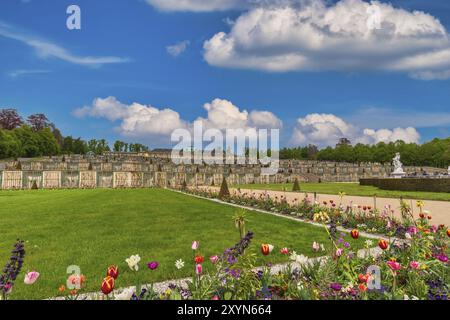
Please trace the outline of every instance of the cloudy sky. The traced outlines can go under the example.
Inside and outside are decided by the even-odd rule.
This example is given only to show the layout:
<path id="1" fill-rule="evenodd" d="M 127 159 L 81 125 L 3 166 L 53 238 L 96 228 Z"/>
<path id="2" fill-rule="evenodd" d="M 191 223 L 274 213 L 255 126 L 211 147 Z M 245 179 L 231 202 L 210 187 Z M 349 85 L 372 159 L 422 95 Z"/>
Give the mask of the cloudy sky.
<path id="1" fill-rule="evenodd" d="M 399 0 L 395 1 L 329 0 L 76 0 L 1 0 L 0 8 L 0 108 L 9 107 L 16 108 L 24 115 L 42 111 L 67 135 L 95 138 L 120 139 L 145 143 L 152 147 L 170 146 L 170 133 L 177 128 L 190 128 L 197 120 L 209 128 L 281 128 L 281 146 L 303 145 L 313 143 L 321 146 L 334 145 L 340 137 L 348 137 L 354 142 L 373 143 L 400 139 L 410 142 L 423 142 L 433 138 L 450 136 L 450 2 L 446 0 Z M 68 30 L 66 26 L 66 8 L 75 3 L 81 8 L 81 30 Z"/>

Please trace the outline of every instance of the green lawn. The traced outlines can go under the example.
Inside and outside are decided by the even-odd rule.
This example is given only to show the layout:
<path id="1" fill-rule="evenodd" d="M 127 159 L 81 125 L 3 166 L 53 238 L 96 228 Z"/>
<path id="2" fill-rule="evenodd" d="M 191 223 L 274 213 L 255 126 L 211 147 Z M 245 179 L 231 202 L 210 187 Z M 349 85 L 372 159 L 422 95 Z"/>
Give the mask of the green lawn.
<path id="1" fill-rule="evenodd" d="M 86 291 L 97 291 L 108 265 L 117 264 L 122 271 L 117 283 L 118 287 L 136 284 L 136 276 L 144 283 L 188 276 L 193 268 L 191 244 L 192 240 L 201 240 L 201 253 L 208 257 L 214 254 L 220 254 L 238 241 L 239 236 L 232 220 L 236 208 L 188 196 L 167 190 L 155 189 L 114 190 L 96 189 L 92 190 L 48 190 L 0 192 L 0 264 L 4 265 L 8 259 L 10 250 L 17 237 L 26 240 L 26 256 L 23 271 L 16 282 L 11 299 L 39 299 L 58 295 L 57 289 L 67 279 L 66 268 L 70 265 L 78 265 L 87 279 Z M 328 245 L 326 232 L 321 228 L 295 221 L 256 212 L 248 212 L 247 227 L 255 233 L 252 250 L 259 250 L 260 243 L 270 243 L 276 246 L 276 252 L 267 258 L 272 262 L 287 261 L 277 251 L 284 246 L 313 257 L 310 247 L 314 240 Z M 132 254 L 139 254 L 142 259 L 140 264 L 141 270 L 137 275 L 129 270 L 124 260 Z M 25 272 L 34 270 L 41 272 L 41 278 L 32 286 L 26 286 L 23 282 Z M 147 270 L 146 263 L 150 261 L 158 261 L 161 266 L 155 271 Z M 174 261 L 181 258 L 187 263 L 182 271 L 175 270 Z M 350 241 L 357 248 L 362 242 L 361 238 L 357 243 Z M 210 264 L 208 259 L 203 266 L 209 268 Z"/>
<path id="2" fill-rule="evenodd" d="M 375 194 L 379 197 L 394 198 L 400 198 L 401 195 L 405 198 L 428 200 L 435 200 L 450 201 L 450 193 L 419 192 L 409 191 L 398 191 L 382 190 L 376 187 L 370 186 L 360 186 L 359 183 L 300 183 L 301 192 L 315 192 L 323 194 L 329 194 L 336 195 L 343 190 L 347 195 L 360 196 L 374 196 Z M 281 191 L 285 190 L 288 191 L 292 191 L 293 183 L 291 184 L 250 184 L 233 186 L 233 187 L 245 189 L 255 189 Z"/>

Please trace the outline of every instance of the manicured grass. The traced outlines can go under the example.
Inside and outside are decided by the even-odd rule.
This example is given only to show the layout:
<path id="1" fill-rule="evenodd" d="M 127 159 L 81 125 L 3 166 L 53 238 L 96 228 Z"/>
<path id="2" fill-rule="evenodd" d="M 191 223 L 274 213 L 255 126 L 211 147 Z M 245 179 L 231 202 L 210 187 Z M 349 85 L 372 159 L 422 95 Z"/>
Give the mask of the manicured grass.
<path id="1" fill-rule="evenodd" d="M 359 196 L 374 196 L 375 194 L 379 197 L 394 198 L 400 198 L 401 195 L 405 198 L 428 200 L 435 200 L 450 201 L 450 193 L 419 192 L 407 191 L 398 191 L 382 190 L 376 187 L 370 186 L 362 186 L 357 183 L 300 183 L 301 192 L 316 192 L 320 194 L 328 194 L 337 195 L 340 191 L 344 192 L 348 195 Z M 289 184 L 250 184 L 233 186 L 245 189 L 255 189 L 281 191 L 292 191 L 293 183 Z"/>
<path id="2" fill-rule="evenodd" d="M 232 219 L 236 208 L 161 189 L 107 190 L 98 189 L 94 190 L 64 190 L 0 192 L 0 264 L 4 265 L 8 259 L 12 245 L 17 237 L 26 240 L 26 256 L 23 271 L 17 280 L 11 298 L 16 299 L 39 299 L 58 295 L 57 288 L 67 280 L 66 267 L 77 264 L 87 279 L 85 291 L 97 291 L 109 265 L 118 264 L 121 271 L 116 287 L 135 285 L 138 280 L 145 283 L 189 276 L 193 268 L 191 242 L 198 239 L 201 244 L 201 252 L 205 257 L 204 267 L 210 268 L 209 256 L 221 253 L 240 239 Z M 325 229 L 299 222 L 256 212 L 247 212 L 247 227 L 256 234 L 250 250 L 259 252 L 260 243 L 272 243 L 276 249 L 265 261 L 259 253 L 260 264 L 267 262 L 283 262 L 288 260 L 279 253 L 279 249 L 285 246 L 312 257 L 311 243 L 317 241 L 330 247 Z M 124 260 L 132 254 L 139 254 L 142 259 L 140 264 L 141 270 L 137 274 L 130 271 Z M 26 286 L 23 282 L 25 272 L 34 270 L 40 272 L 40 278 L 33 286 Z M 148 270 L 145 263 L 158 260 L 160 267 L 154 271 Z M 174 261 L 181 258 L 186 262 L 186 267 L 180 271 L 175 268 Z M 363 239 L 350 242 L 355 250 L 361 246 Z"/>

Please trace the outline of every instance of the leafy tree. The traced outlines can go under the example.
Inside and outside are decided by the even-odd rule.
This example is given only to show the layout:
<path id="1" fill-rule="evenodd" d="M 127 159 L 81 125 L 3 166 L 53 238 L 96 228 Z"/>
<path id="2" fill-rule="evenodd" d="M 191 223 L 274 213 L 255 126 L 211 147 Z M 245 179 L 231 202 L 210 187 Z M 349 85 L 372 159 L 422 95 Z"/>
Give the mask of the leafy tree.
<path id="1" fill-rule="evenodd" d="M 125 143 L 123 141 L 118 140 L 114 142 L 113 150 L 116 152 L 123 152 Z"/>
<path id="2" fill-rule="evenodd" d="M 23 125 L 22 127 L 14 129 L 13 132 L 20 143 L 20 155 L 27 157 L 38 157 L 44 154 L 40 151 L 39 138 L 31 128 L 31 127 L 27 125 Z"/>
<path id="3" fill-rule="evenodd" d="M 12 130 L 19 127 L 23 124 L 23 121 L 19 114 L 18 114 L 16 109 L 4 109 L 0 110 L 0 128 L 2 128 L 8 130 Z"/>
<path id="4" fill-rule="evenodd" d="M 59 129 L 55 128 L 54 129 L 52 132 L 61 150 L 63 147 L 63 142 L 64 138 Z"/>
<path id="5" fill-rule="evenodd" d="M 50 128 L 54 129 L 55 128 L 54 124 L 49 121 L 47 117 L 43 114 L 39 113 L 40 114 L 35 114 L 31 115 L 27 118 L 27 122 L 35 132 L 36 131 L 42 130 L 46 128 Z"/>
<path id="6" fill-rule="evenodd" d="M 21 146 L 20 142 L 17 138 L 11 131 L 5 130 L 0 129 L 0 158 L 15 158 L 20 156 Z"/>
<path id="7" fill-rule="evenodd" d="M 37 132 L 38 146 L 40 155 L 55 155 L 59 154 L 61 150 L 59 144 L 49 127 L 44 129 L 40 130 Z"/>

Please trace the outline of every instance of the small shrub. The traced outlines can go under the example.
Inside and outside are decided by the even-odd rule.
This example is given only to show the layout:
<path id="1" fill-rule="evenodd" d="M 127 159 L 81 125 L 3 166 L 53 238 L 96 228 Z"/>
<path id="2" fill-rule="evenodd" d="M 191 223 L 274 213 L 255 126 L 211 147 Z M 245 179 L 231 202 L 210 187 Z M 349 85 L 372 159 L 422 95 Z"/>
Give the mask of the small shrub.
<path id="1" fill-rule="evenodd" d="M 230 194 L 227 182 L 224 176 L 223 179 L 220 190 L 219 195 L 219 199 L 225 199 L 230 197 Z"/>
<path id="2" fill-rule="evenodd" d="M 32 189 L 33 190 L 37 190 L 38 188 L 36 180 L 34 180 L 32 184 L 31 190 Z"/>
<path id="3" fill-rule="evenodd" d="M 301 191 L 300 186 L 300 185 L 297 177 L 294 182 L 294 184 L 292 190 L 294 192 L 299 192 Z"/>

